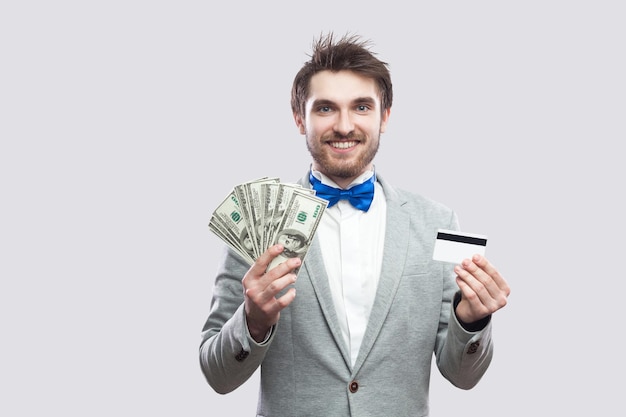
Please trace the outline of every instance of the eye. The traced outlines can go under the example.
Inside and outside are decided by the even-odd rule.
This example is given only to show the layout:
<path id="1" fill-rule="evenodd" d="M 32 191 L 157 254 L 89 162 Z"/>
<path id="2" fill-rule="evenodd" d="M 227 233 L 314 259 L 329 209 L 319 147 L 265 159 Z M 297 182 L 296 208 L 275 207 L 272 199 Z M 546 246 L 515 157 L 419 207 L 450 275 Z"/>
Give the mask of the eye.
<path id="1" fill-rule="evenodd" d="M 364 104 L 359 104 L 361 105 L 357 105 L 356 110 L 360 112 L 366 112 L 371 109 L 370 108 L 369 106 Z"/>
<path id="2" fill-rule="evenodd" d="M 327 113 L 331 111 L 331 107 L 329 106 L 322 106 L 318 108 L 318 112 L 323 113 Z"/>

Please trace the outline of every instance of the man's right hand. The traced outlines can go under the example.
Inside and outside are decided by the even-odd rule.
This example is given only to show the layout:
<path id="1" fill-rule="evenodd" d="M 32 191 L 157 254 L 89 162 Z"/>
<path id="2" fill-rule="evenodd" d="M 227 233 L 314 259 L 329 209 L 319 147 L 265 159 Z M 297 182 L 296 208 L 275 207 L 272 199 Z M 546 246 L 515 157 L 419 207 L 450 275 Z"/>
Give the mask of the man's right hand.
<path id="1" fill-rule="evenodd" d="M 248 270 L 242 281 L 244 293 L 246 318 L 249 331 L 253 339 L 258 342 L 263 342 L 270 328 L 278 322 L 281 310 L 288 306 L 295 299 L 296 290 L 292 287 L 279 297 L 276 296 L 290 285 L 294 284 L 296 280 L 296 274 L 292 271 L 301 265 L 301 259 L 297 257 L 288 259 L 270 270 L 266 271 L 272 260 L 284 250 L 283 245 L 274 245 L 267 249 Z"/>

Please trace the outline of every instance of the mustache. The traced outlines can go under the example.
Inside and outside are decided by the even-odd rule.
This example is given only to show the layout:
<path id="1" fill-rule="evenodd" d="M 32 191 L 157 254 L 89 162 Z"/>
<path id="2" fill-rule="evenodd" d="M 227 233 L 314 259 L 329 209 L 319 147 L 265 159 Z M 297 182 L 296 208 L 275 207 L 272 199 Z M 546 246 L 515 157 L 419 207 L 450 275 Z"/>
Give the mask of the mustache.
<path id="1" fill-rule="evenodd" d="M 365 136 L 361 134 L 353 132 L 351 132 L 346 135 L 342 134 L 338 132 L 333 132 L 331 133 L 323 136 L 322 139 L 326 141 L 331 140 L 339 141 L 343 140 L 346 141 L 352 140 L 363 141 L 365 140 Z"/>

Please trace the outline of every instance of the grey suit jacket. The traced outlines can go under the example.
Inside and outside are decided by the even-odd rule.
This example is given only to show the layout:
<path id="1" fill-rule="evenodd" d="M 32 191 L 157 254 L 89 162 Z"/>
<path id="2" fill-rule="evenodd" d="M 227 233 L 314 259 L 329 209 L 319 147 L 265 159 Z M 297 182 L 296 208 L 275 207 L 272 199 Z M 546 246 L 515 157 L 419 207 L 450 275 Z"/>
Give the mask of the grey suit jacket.
<path id="1" fill-rule="evenodd" d="M 433 356 L 442 375 L 459 388 L 470 389 L 479 381 L 489 365 L 492 356 L 491 321 L 479 332 L 468 332 L 461 327 L 453 312 L 452 300 L 458 290 L 452 265 L 431 260 L 438 228 L 458 230 L 457 215 L 445 206 L 418 195 L 395 189 L 378 176 L 387 200 L 387 223 L 382 272 L 375 301 L 357 360 L 352 368 L 348 349 L 342 338 L 319 245 L 315 238 L 296 280 L 297 297 L 283 312 L 266 343 L 258 344 L 250 337 L 246 325 L 241 281 L 249 266 L 234 252 L 227 248 L 216 278 L 210 312 L 201 336 L 200 355 L 201 368 L 211 388 L 220 393 L 230 392 L 242 384 L 261 366 L 261 385 L 256 416 L 377 417 L 427 416 L 430 373 Z M 299 182 L 309 188 L 308 175 Z"/>

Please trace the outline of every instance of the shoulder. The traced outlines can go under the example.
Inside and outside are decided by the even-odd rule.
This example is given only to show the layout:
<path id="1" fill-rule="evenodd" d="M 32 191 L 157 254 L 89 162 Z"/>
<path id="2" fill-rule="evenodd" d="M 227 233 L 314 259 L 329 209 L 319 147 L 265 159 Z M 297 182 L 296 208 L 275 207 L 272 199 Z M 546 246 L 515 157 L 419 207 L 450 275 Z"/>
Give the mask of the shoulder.
<path id="1" fill-rule="evenodd" d="M 401 200 L 405 200 L 407 204 L 421 208 L 427 210 L 440 213 L 449 213 L 453 211 L 450 207 L 438 201 L 432 199 L 420 194 L 402 189 L 396 189 Z"/>
<path id="2" fill-rule="evenodd" d="M 446 213 L 452 212 L 452 209 L 446 205 L 438 201 L 432 199 L 421 194 L 401 188 L 397 188 L 389 183 L 382 177 L 379 174 L 377 179 L 380 183 L 384 191 L 387 200 L 398 204 L 402 206 L 407 205 L 415 206 L 437 212 Z"/>
<path id="3" fill-rule="evenodd" d="M 455 211 L 441 202 L 437 201 L 418 193 L 404 189 L 394 187 L 379 176 L 378 179 L 383 188 L 387 202 L 388 208 L 392 208 L 393 213 L 406 213 L 417 222 L 435 225 L 442 228 L 449 227 L 456 227 L 458 220 Z"/>

